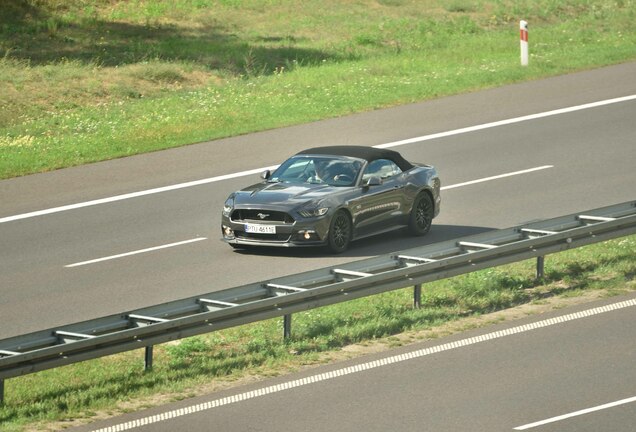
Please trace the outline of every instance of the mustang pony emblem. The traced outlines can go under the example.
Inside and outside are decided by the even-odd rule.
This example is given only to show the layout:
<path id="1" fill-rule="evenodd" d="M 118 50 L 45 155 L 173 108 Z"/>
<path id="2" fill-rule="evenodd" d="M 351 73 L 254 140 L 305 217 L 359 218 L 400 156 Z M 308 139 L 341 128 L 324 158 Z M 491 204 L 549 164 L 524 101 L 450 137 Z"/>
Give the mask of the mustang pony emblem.
<path id="1" fill-rule="evenodd" d="M 270 216 L 269 214 L 259 213 L 256 215 L 262 220 L 263 220 Z"/>

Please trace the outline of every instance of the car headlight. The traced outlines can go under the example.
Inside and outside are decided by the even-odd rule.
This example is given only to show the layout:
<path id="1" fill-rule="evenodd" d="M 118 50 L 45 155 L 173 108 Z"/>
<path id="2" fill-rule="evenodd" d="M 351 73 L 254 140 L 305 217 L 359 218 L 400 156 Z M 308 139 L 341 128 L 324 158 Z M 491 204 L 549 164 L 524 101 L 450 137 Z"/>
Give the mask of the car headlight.
<path id="1" fill-rule="evenodd" d="M 234 207 L 234 197 L 230 197 L 225 201 L 223 209 L 223 215 L 227 217 L 229 217 Z"/>
<path id="2" fill-rule="evenodd" d="M 302 217 L 307 218 L 312 218 L 319 217 L 324 215 L 328 212 L 329 208 L 327 207 L 322 207 L 318 208 L 307 208 L 303 209 L 298 212 Z"/>

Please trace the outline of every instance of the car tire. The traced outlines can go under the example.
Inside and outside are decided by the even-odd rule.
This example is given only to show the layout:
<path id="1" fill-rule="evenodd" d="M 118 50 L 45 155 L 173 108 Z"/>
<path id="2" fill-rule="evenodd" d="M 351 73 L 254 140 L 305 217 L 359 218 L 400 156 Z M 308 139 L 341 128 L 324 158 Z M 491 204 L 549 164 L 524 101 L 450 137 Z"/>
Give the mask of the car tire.
<path id="1" fill-rule="evenodd" d="M 344 252 L 348 247 L 351 240 L 352 232 L 352 223 L 348 214 L 343 209 L 336 212 L 331 221 L 327 242 L 327 247 L 330 252 L 337 254 Z"/>
<path id="2" fill-rule="evenodd" d="M 425 192 L 421 192 L 415 199 L 409 218 L 409 232 L 415 236 L 422 236 L 428 233 L 431 227 L 434 211 L 434 206 L 431 198 L 429 194 Z"/>

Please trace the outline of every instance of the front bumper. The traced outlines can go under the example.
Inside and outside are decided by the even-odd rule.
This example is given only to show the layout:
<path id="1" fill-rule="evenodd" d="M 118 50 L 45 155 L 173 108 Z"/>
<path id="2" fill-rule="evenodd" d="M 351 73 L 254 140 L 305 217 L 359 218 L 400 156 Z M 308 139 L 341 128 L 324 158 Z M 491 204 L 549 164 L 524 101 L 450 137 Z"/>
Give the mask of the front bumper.
<path id="1" fill-rule="evenodd" d="M 313 247 L 325 245 L 329 227 L 329 219 L 325 217 L 294 221 L 293 223 L 250 221 L 234 221 L 223 214 L 221 227 L 222 241 L 232 245 L 253 246 L 286 247 Z M 255 225 L 260 226 L 275 227 L 275 234 L 269 234 L 249 233 L 246 229 L 247 225 Z"/>

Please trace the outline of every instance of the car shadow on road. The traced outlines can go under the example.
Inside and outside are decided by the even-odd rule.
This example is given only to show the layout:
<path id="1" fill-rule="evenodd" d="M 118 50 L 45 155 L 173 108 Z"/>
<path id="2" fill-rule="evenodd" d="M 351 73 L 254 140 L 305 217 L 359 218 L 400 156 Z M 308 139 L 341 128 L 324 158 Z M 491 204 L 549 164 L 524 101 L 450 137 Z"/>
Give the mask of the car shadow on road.
<path id="1" fill-rule="evenodd" d="M 399 230 L 359 240 L 352 243 L 347 251 L 339 255 L 330 254 L 324 247 L 308 248 L 253 247 L 235 249 L 235 253 L 243 255 L 293 257 L 298 258 L 351 257 L 363 257 L 376 256 L 409 249 L 468 236 L 475 235 L 492 230 L 496 228 L 450 225 L 433 225 L 430 232 L 426 236 L 416 237 L 409 235 L 406 230 Z"/>

